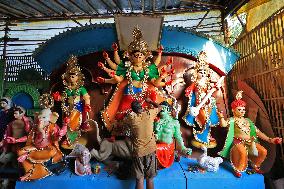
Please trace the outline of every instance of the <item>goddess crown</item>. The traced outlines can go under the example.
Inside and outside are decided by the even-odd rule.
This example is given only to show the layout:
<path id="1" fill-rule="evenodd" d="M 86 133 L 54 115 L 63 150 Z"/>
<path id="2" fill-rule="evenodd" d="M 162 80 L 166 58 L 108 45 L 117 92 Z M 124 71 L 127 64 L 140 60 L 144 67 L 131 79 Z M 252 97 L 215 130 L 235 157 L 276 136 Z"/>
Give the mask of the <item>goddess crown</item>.
<path id="1" fill-rule="evenodd" d="M 198 62 L 196 66 L 196 69 L 199 70 L 203 70 L 203 69 L 207 70 L 209 69 L 209 65 L 207 61 L 207 56 L 206 52 L 202 51 L 201 51 L 198 56 Z"/>
<path id="2" fill-rule="evenodd" d="M 142 54 L 147 54 L 148 52 L 148 46 L 146 42 L 143 38 L 143 35 L 141 31 L 138 27 L 137 25 L 133 30 L 132 35 L 133 37 L 133 41 L 129 44 L 128 48 L 128 52 L 131 53 L 137 51 L 144 53 Z"/>

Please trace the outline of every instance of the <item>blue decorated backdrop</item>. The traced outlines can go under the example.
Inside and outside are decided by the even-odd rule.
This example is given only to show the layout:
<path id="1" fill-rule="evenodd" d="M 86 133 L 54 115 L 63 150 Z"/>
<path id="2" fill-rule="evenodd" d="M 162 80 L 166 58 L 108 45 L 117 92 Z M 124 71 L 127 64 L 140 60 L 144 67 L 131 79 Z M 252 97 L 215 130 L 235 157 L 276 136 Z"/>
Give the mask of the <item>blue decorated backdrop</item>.
<path id="1" fill-rule="evenodd" d="M 36 60 L 46 72 L 50 73 L 55 69 L 60 67 L 68 58 L 72 54 L 80 56 L 104 50 L 112 50 L 111 47 L 112 43 L 118 41 L 114 24 L 102 24 L 100 25 L 90 25 L 74 28 L 58 35 L 49 40 L 35 51 L 34 56 Z M 224 46 L 210 39 L 194 33 L 186 29 L 175 27 L 164 27 L 162 31 L 161 43 L 164 47 L 164 52 L 171 52 L 182 53 L 190 55 L 197 56 L 199 52 L 203 50 L 207 52 L 209 62 L 214 65 L 222 71 L 228 73 L 239 57 L 237 53 L 231 49 Z"/>

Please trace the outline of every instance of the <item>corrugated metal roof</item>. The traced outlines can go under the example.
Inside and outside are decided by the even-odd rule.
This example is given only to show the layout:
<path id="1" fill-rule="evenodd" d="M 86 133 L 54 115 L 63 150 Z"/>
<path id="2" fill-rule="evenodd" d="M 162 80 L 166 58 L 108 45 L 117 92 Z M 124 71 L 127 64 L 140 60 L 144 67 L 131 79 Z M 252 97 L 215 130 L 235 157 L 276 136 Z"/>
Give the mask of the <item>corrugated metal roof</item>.
<path id="1" fill-rule="evenodd" d="M 205 11 L 215 9 L 223 10 L 225 16 L 238 8 L 249 0 L 0 0 L 0 19 L 5 20 L 5 19 L 20 20 L 27 20 L 31 21 L 33 20 L 56 19 L 81 18 L 111 17 L 118 13 L 123 14 L 133 13 L 154 14 L 173 14 L 183 12 Z"/>

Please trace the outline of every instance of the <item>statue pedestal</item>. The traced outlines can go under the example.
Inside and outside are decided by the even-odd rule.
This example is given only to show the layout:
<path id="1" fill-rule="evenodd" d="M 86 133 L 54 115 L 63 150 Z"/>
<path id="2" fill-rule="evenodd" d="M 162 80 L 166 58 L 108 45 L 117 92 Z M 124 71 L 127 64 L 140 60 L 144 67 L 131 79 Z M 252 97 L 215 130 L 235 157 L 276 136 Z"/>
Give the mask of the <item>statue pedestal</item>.
<path id="1" fill-rule="evenodd" d="M 236 178 L 233 174 L 229 162 L 222 163 L 217 173 L 210 172 L 200 173 L 201 172 L 194 173 L 188 171 L 188 166 L 197 164 L 198 163 L 194 160 L 187 159 L 182 157 L 180 162 L 175 162 L 171 167 L 164 169 L 158 171 L 158 175 L 154 179 L 155 188 L 170 189 L 188 189 L 186 188 L 195 189 L 225 189 L 229 188 L 238 189 L 264 189 L 264 176 L 257 174 L 249 175 L 244 172 L 242 178 Z M 23 182 L 17 181 L 15 189 L 37 189 L 41 188 L 48 189 L 60 188 L 77 189 L 92 189 L 96 188 L 105 189 L 126 189 L 135 188 L 135 179 L 123 180 L 118 180 L 115 175 L 110 175 L 104 170 L 104 166 L 103 164 L 100 173 L 86 176 L 78 176 L 74 174 L 69 170 L 67 170 L 57 176 L 52 176 L 33 182 Z"/>

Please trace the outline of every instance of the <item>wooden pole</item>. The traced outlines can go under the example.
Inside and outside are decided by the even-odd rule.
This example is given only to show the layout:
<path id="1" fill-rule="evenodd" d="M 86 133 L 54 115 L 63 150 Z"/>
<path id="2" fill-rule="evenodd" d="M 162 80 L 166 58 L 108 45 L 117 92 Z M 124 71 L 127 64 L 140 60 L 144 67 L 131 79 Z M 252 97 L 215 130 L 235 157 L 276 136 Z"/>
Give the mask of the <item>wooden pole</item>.
<path id="1" fill-rule="evenodd" d="M 9 21 L 6 20 L 5 25 L 5 32 L 3 42 L 4 40 L 3 55 L 3 65 L 1 65 L 2 69 L 0 70 L 2 71 L 1 76 L 1 83 L 0 96 L 3 96 L 5 88 L 6 82 L 5 84 L 6 77 L 7 73 L 6 75 L 7 64 L 6 60 L 7 54 L 7 47 L 8 39 L 9 25 Z"/>

